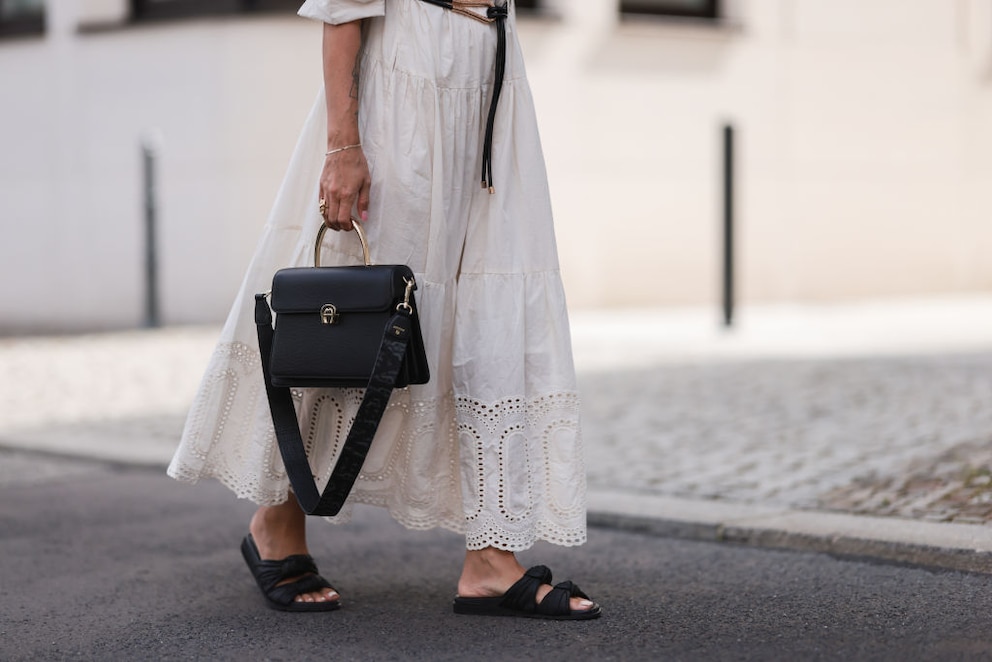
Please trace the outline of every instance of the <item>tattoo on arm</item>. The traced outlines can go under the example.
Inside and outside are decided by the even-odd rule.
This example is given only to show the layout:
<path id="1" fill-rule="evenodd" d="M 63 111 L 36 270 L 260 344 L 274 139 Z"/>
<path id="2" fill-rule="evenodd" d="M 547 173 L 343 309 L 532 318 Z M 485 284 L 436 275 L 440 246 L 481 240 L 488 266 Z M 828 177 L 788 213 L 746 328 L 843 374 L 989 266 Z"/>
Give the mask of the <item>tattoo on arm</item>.
<path id="1" fill-rule="evenodd" d="M 360 57 L 356 56 L 355 64 L 352 73 L 352 83 L 349 94 L 350 98 L 357 100 L 359 97 L 360 64 Z"/>

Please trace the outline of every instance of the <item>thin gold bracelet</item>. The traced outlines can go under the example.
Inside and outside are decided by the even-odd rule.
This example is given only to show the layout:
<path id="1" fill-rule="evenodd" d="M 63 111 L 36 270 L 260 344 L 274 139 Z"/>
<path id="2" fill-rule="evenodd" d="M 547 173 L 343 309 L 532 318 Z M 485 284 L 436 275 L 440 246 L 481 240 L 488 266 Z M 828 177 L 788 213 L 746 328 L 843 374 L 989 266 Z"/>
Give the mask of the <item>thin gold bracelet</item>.
<path id="1" fill-rule="evenodd" d="M 360 142 L 359 144 L 348 145 L 330 150 L 325 153 L 325 157 L 347 150 L 352 149 L 359 148 L 362 146 Z"/>

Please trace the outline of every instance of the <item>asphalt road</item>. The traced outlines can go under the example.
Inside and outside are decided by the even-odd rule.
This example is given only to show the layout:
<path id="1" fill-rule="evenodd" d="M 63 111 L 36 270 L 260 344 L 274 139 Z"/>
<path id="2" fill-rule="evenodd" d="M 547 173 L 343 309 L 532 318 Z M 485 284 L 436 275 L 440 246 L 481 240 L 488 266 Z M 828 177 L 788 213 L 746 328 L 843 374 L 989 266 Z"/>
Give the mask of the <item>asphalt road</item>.
<path id="1" fill-rule="evenodd" d="M 532 659 L 665 660 L 931 660 L 992 659 L 992 577 L 874 564 L 825 556 L 668 539 L 593 528 L 588 545 L 573 551 L 544 545 L 522 555 L 522 561 L 552 566 L 558 579 L 573 578 L 604 607 L 603 619 L 570 623 L 454 616 L 449 608 L 462 555 L 462 538 L 443 531 L 407 532 L 373 509 L 363 510 L 352 524 L 336 528 L 315 520 L 311 525 L 311 548 L 323 570 L 344 596 L 345 608 L 330 614 L 284 614 L 266 609 L 237 551 L 252 508 L 212 482 L 191 488 L 173 482 L 158 471 L 69 462 L 74 470 L 50 471 L 33 480 L 10 481 L 0 486 L 0 660 L 528 660 Z"/>

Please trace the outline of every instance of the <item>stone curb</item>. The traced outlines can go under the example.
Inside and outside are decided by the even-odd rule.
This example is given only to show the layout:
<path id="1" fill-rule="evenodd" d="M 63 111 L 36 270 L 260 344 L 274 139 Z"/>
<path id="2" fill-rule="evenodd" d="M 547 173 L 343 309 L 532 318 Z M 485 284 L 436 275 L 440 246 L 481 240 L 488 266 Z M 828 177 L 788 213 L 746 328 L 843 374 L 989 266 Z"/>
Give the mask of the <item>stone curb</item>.
<path id="1" fill-rule="evenodd" d="M 725 542 L 765 548 L 825 553 L 842 557 L 868 559 L 883 562 L 992 575 L 992 526 L 927 522 L 890 518 L 797 510 L 757 505 L 696 500 L 591 489 L 588 496 L 589 525 L 621 529 L 668 537 L 715 542 Z"/>

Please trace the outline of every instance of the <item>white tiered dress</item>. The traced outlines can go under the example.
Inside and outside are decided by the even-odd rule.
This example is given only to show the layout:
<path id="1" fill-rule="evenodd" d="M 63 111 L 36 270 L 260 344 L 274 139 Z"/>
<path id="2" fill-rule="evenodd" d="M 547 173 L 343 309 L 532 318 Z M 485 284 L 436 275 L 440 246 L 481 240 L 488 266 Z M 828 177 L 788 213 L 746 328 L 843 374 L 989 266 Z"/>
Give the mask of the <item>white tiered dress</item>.
<path id="1" fill-rule="evenodd" d="M 468 549 L 524 550 L 538 540 L 571 546 L 585 542 L 585 472 L 565 299 L 560 278 L 546 175 L 533 106 L 511 13 L 507 23 L 507 70 L 496 117 L 493 157 L 495 195 L 481 188 L 481 154 L 496 54 L 496 28 L 417 0 L 308 0 L 299 14 L 334 24 L 367 17 L 360 75 L 360 134 L 372 175 L 371 204 L 366 226 L 374 263 L 408 263 L 416 275 L 418 304 L 432 377 L 428 384 L 395 391 L 362 472 L 338 521 L 348 520 L 353 503 L 381 505 L 406 527 L 422 529 L 438 526 L 465 533 Z M 266 506 L 284 502 L 289 486 L 272 427 L 261 374 L 253 316 L 253 293 L 268 290 L 276 269 L 312 264 L 312 243 L 320 223 L 317 188 L 326 148 L 326 111 L 322 90 L 307 120 L 254 257 L 191 408 L 183 437 L 167 473 L 183 482 L 215 477 L 241 497 Z M 320 486 L 326 481 L 362 396 L 361 389 L 307 389 L 295 394 L 303 435 Z M 360 247 L 355 233 L 328 233 L 322 264 L 360 264 Z"/>

